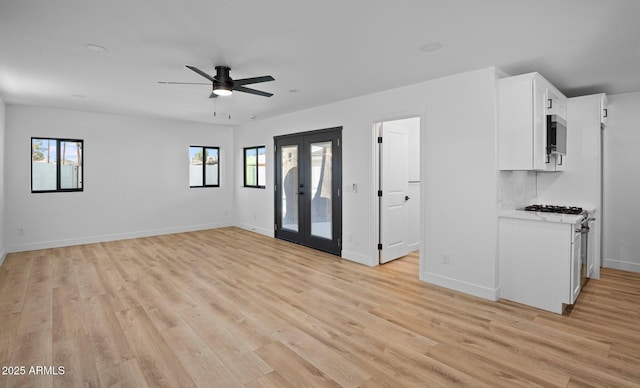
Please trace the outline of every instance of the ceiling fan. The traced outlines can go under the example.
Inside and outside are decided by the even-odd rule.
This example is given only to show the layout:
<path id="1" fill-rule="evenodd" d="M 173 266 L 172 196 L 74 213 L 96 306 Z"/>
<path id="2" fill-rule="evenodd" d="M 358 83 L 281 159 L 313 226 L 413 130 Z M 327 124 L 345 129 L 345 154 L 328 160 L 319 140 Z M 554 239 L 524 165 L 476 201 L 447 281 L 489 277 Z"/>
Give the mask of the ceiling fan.
<path id="1" fill-rule="evenodd" d="M 198 83 L 176 82 L 158 82 L 164 84 L 203 84 L 207 85 L 212 84 L 213 89 L 209 98 L 215 98 L 219 96 L 227 96 L 231 95 L 233 91 L 237 91 L 266 97 L 270 97 L 274 94 L 246 87 L 244 85 L 273 81 L 275 79 L 270 75 L 233 80 L 229 75 L 230 67 L 224 66 L 216 66 L 216 75 L 212 76 L 193 66 L 184 65 L 189 69 L 212 82 L 210 83 Z"/>

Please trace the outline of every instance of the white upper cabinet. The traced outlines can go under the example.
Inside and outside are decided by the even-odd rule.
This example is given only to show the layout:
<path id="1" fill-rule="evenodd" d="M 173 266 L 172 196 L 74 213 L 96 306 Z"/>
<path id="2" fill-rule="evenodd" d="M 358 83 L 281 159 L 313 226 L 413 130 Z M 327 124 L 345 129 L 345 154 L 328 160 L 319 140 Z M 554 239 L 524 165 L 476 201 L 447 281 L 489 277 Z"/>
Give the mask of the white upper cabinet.
<path id="1" fill-rule="evenodd" d="M 567 98 L 538 73 L 530 73 L 499 80 L 499 170 L 564 171 L 566 164 L 566 155 L 547 155 L 547 115 L 555 114 L 566 120 L 567 112 Z"/>

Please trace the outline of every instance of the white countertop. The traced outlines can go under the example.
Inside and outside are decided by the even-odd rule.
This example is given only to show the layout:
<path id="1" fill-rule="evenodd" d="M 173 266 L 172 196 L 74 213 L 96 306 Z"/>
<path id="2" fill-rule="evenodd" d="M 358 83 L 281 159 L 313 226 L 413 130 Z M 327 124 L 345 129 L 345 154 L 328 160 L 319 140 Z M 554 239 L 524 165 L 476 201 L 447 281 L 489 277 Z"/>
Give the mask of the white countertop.
<path id="1" fill-rule="evenodd" d="M 542 212 L 538 212 L 519 210 L 512 210 L 508 211 L 505 211 L 499 214 L 499 217 L 539 221 L 572 224 L 579 223 L 582 219 L 584 215 L 577 215 L 556 213 Z"/>

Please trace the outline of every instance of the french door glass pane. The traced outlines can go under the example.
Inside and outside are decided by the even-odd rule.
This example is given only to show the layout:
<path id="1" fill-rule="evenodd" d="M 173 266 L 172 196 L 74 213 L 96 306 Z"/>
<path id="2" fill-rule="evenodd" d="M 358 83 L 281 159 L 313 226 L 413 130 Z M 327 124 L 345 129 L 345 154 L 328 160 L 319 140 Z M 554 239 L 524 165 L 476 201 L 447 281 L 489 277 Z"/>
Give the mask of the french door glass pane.
<path id="1" fill-rule="evenodd" d="M 281 159 L 282 181 L 280 184 L 282 188 L 281 221 L 282 229 L 291 230 L 297 232 L 299 231 L 298 209 L 298 192 L 299 188 L 298 175 L 298 149 L 297 145 L 281 146 Z"/>
<path id="2" fill-rule="evenodd" d="M 311 144 L 311 193 L 312 197 L 311 206 L 311 234 L 314 236 L 332 239 L 332 141 Z"/>

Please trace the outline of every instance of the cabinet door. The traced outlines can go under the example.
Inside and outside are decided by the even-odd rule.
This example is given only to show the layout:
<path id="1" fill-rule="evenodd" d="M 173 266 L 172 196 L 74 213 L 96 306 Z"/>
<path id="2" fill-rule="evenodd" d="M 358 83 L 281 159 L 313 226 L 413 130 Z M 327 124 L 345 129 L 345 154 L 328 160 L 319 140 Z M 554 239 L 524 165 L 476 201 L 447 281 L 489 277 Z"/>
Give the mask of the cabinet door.
<path id="1" fill-rule="evenodd" d="M 556 154 L 555 157 L 555 171 L 566 171 L 566 162 L 567 158 L 566 155 Z"/>
<path id="2" fill-rule="evenodd" d="M 571 260 L 571 264 L 570 297 L 570 303 L 573 304 L 577 298 L 580 292 L 581 286 L 581 259 L 580 255 L 581 247 L 581 234 L 576 233 L 574 240 L 572 244 Z"/>
<path id="3" fill-rule="evenodd" d="M 556 171 L 556 155 L 545 155 L 545 167 L 544 171 L 547 171 L 552 172 Z"/>
<path id="4" fill-rule="evenodd" d="M 535 78 L 533 84 L 533 170 L 549 170 L 549 163 L 547 163 L 546 146 L 547 139 L 546 128 L 546 120 L 548 101 L 548 89 L 546 83 L 541 78 Z"/>
<path id="5" fill-rule="evenodd" d="M 551 172 L 562 171 L 566 171 L 566 162 L 567 158 L 565 155 L 557 154 L 553 154 L 551 155 L 546 155 L 545 158 L 546 163 L 546 167 L 544 171 Z"/>
<path id="6" fill-rule="evenodd" d="M 595 253 L 596 241 L 595 239 L 596 235 L 596 228 L 595 221 L 589 221 L 589 227 L 590 229 L 587 236 L 587 262 L 586 277 L 591 278 L 594 273 L 594 264 L 596 252 Z"/>
<path id="7" fill-rule="evenodd" d="M 532 132 L 533 118 L 533 78 L 512 77 L 500 80 L 499 95 L 499 170 L 533 170 L 533 136 Z"/>
<path id="8" fill-rule="evenodd" d="M 556 94 L 549 89 L 547 99 L 547 115 L 557 115 L 562 118 L 566 120 L 567 116 L 567 102 L 565 97 Z"/>
<path id="9" fill-rule="evenodd" d="M 567 116 L 567 104 L 566 100 L 560 98 L 560 99 L 557 100 L 556 107 L 556 114 L 566 120 Z"/>
<path id="10" fill-rule="evenodd" d="M 547 94 L 547 115 L 555 115 L 565 120 L 567 117 L 567 102 L 565 97 L 556 93 L 552 89 L 548 89 Z M 547 166 L 546 171 L 566 171 L 566 155 L 555 154 L 547 156 Z"/>
<path id="11" fill-rule="evenodd" d="M 600 117 L 601 125 L 602 127 L 606 127 L 608 123 L 608 115 L 607 98 L 606 96 L 602 96 L 600 102 L 600 113 L 601 111 Z"/>

